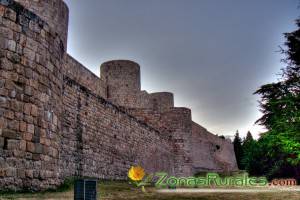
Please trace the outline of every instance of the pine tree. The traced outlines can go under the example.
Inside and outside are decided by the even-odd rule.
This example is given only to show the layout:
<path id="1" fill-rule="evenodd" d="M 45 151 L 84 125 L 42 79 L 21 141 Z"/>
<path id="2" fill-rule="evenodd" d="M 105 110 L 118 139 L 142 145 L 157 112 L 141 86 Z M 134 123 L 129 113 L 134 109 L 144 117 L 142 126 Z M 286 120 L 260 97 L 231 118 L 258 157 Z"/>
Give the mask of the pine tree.
<path id="1" fill-rule="evenodd" d="M 256 122 L 265 126 L 268 130 L 272 131 L 273 130 L 277 132 L 288 132 L 292 131 L 296 134 L 300 134 L 300 19 L 295 21 L 298 27 L 296 31 L 289 33 L 285 33 L 284 35 L 286 39 L 285 46 L 288 48 L 286 49 L 281 48 L 281 52 L 287 56 L 283 61 L 287 66 L 282 70 L 281 77 L 280 81 L 274 83 L 266 84 L 260 87 L 255 93 L 261 95 L 260 105 L 263 116 Z"/>
<path id="2" fill-rule="evenodd" d="M 268 168 L 265 173 L 270 177 L 283 176 L 292 176 L 300 180 L 300 19 L 296 20 L 297 30 L 284 34 L 286 40 L 285 45 L 285 49 L 281 48 L 282 53 L 287 57 L 283 60 L 286 66 L 282 71 L 280 80 L 274 83 L 267 84 L 260 87 L 255 93 L 261 95 L 260 105 L 263 116 L 256 122 L 265 126 L 268 130 L 268 132 L 262 135 L 258 142 L 264 145 L 260 145 L 266 153 L 266 157 L 263 159 L 268 159 Z"/>
<path id="3" fill-rule="evenodd" d="M 242 139 L 240 138 L 238 130 L 237 129 L 233 143 L 234 147 L 235 154 L 237 162 L 238 167 L 239 169 L 243 169 L 242 163 L 241 162 L 243 154 L 242 143 Z"/>
<path id="4" fill-rule="evenodd" d="M 248 144 L 249 144 L 254 141 L 253 137 L 250 131 L 248 131 L 246 137 L 243 142 L 243 146 L 247 145 Z"/>

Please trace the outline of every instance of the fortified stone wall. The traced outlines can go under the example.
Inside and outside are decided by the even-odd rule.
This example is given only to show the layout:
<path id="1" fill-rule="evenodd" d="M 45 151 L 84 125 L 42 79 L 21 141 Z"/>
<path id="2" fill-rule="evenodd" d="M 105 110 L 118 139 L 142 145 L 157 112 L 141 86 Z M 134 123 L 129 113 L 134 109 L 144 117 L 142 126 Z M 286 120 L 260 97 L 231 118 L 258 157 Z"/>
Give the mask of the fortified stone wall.
<path id="1" fill-rule="evenodd" d="M 64 61 L 63 69 L 63 73 L 66 77 L 67 76 L 77 82 L 83 86 L 88 88 L 96 94 L 101 96 L 106 99 L 106 83 L 85 67 L 71 56 L 67 54 L 65 54 Z"/>
<path id="2" fill-rule="evenodd" d="M 140 68 L 138 64 L 132 61 L 120 60 L 105 62 L 101 67 L 101 78 L 99 78 L 66 53 L 67 39 L 68 9 L 62 0 L 33 1 L 25 0 L 0 0 L 0 127 L 0 188 L 19 190 L 24 189 L 39 190 L 54 188 L 63 182 L 66 177 L 75 176 L 85 176 L 109 179 L 126 179 L 127 171 L 131 165 L 139 164 L 143 166 L 147 172 L 164 171 L 177 176 L 188 176 L 198 171 L 212 170 L 217 171 L 237 170 L 233 147 L 230 141 L 220 139 L 192 121 L 190 108 L 175 108 L 173 93 L 163 92 L 149 94 L 145 91 L 141 91 L 140 78 Z"/>
<path id="3" fill-rule="evenodd" d="M 72 79 L 65 77 L 65 81 L 63 95 L 64 112 L 62 125 L 63 129 L 63 134 L 61 156 L 61 168 L 63 176 L 80 175 L 100 178 L 121 179 L 126 179 L 127 171 L 132 165 L 139 164 L 143 166 L 147 172 L 154 172 L 162 170 L 174 175 L 174 156 L 171 141 L 155 129 L 146 124 L 139 121 L 116 106 L 107 101 L 103 98 L 95 94 Z"/>
<path id="4" fill-rule="evenodd" d="M 194 122 L 192 122 L 192 129 L 191 150 L 191 154 L 193 162 L 193 168 L 194 173 L 201 171 L 227 171 L 227 172 L 236 170 L 237 168 L 236 160 L 234 152 L 233 146 L 230 140 L 224 139 L 210 133 L 206 129 Z"/>
<path id="5" fill-rule="evenodd" d="M 186 141 L 181 144 L 177 144 L 180 146 L 179 150 L 184 151 L 181 153 L 185 154 L 186 159 L 185 164 L 190 165 L 189 162 L 192 162 L 190 174 L 194 174 L 201 171 L 233 171 L 237 169 L 237 166 L 233 146 L 230 140 L 221 138 L 209 132 L 203 127 L 192 121 L 189 116 L 185 121 L 179 117 L 183 115 L 179 109 L 179 116 L 173 116 L 174 108 L 169 109 L 169 112 L 161 112 L 150 109 L 130 108 L 126 110 L 126 111 L 141 121 L 143 121 L 148 124 L 157 129 L 164 135 L 176 140 L 173 142 L 182 142 L 181 138 L 179 138 L 184 136 Z M 178 128 L 182 127 L 186 127 L 185 133 L 175 139 L 174 134 L 174 126 Z M 181 149 L 183 146 L 187 146 L 186 150 Z M 170 125 L 173 121 L 174 125 Z"/>
<path id="6" fill-rule="evenodd" d="M 13 189 L 28 188 L 35 189 L 56 187 L 60 182 L 58 162 L 59 158 L 59 142 L 61 138 L 60 131 L 60 117 L 62 113 L 62 88 L 63 84 L 62 71 L 63 55 L 65 51 L 63 43 L 64 39 L 63 35 L 58 31 L 49 26 L 45 21 L 16 2 L 8 0 L 0 0 L 0 62 L 1 60 L 0 105 L 0 188 L 4 189 L 8 188 Z M 55 20 L 52 25 L 59 26 L 56 22 Z M 67 10 L 65 10 L 65 15 L 68 15 Z"/>
<path id="7" fill-rule="evenodd" d="M 61 0 L 14 0 L 14 1 L 19 3 L 25 7 L 27 9 L 38 16 L 50 26 L 53 33 L 57 33 L 60 37 L 62 42 L 62 44 L 61 44 L 66 51 L 67 47 L 68 26 L 69 16 L 69 11 L 67 5 Z M 31 20 L 30 26 L 35 27 L 36 24 L 32 21 Z M 12 2 L 12 0 L 3 0 L 3 2 Z"/>

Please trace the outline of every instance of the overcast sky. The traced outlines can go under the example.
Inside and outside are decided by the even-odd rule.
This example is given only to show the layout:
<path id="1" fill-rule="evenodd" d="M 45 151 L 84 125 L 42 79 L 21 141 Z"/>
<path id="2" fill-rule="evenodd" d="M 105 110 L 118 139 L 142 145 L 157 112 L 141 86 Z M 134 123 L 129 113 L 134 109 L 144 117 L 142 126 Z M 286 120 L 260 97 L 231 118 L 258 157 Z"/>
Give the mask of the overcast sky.
<path id="1" fill-rule="evenodd" d="M 277 51 L 284 41 L 282 33 L 295 30 L 294 20 L 300 15 L 299 0 L 155 0 L 65 0 L 69 7 L 70 13 L 68 48 L 68 53 L 74 57 L 99 77 L 99 67 L 102 62 L 113 59 L 128 59 L 138 62 L 141 67 L 141 77 L 142 89 L 152 92 L 169 91 L 174 93 L 176 106 L 192 108 L 192 119 L 215 134 L 224 135 L 234 135 L 237 128 L 243 137 L 249 129 L 256 138 L 258 133 L 263 131 L 262 127 L 254 126 L 254 122 L 261 116 L 257 101 L 259 97 L 252 94 L 260 85 L 274 81 L 278 78 L 277 74 L 283 66 L 280 62 L 281 56 Z"/>

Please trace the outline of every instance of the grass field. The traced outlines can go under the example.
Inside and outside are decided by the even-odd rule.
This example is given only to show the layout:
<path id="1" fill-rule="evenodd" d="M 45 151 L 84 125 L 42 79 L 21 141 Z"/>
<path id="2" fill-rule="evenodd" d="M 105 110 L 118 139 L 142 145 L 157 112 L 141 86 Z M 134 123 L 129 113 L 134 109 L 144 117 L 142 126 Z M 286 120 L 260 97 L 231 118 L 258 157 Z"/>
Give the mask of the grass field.
<path id="1" fill-rule="evenodd" d="M 155 188 L 146 188 L 146 193 L 143 193 L 140 188 L 135 188 L 126 182 L 116 182 L 106 181 L 100 183 L 98 189 L 99 199 L 108 200 L 122 200 L 126 199 L 135 200 L 194 200 L 300 200 L 300 192 L 287 192 L 265 193 L 215 193 L 217 194 L 211 193 L 183 194 L 165 194 L 157 193 Z M 54 200 L 73 199 L 73 190 L 71 189 L 64 192 L 55 192 L 33 193 L 4 194 L 0 194 L 0 199 L 21 199 L 34 200 L 43 199 Z"/>

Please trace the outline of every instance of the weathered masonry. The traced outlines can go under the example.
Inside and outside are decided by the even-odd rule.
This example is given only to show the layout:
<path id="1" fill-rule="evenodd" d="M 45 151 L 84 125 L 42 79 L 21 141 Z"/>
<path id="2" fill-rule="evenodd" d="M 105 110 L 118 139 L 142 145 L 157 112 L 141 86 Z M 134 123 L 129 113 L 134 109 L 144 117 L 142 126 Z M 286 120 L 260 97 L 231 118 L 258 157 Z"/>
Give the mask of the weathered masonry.
<path id="1" fill-rule="evenodd" d="M 187 176 L 199 171 L 231 171 L 237 169 L 236 162 L 231 142 L 210 133 L 204 128 L 192 121 L 190 109 L 174 107 L 173 94 L 168 92 L 149 93 L 141 91 L 140 78 L 140 66 L 135 62 L 124 60 L 109 61 L 101 65 L 101 78 L 97 77 L 73 58 L 66 53 L 68 22 L 68 8 L 62 0 L 0 0 L 0 138 L 0 189 L 23 190 L 21 189 L 40 190 L 48 188 L 54 188 L 63 182 L 66 177 L 75 176 L 85 176 L 109 179 L 126 179 L 128 168 L 132 165 L 139 164 L 143 166 L 147 172 L 164 171 L 177 176 L 183 175 Z"/>

